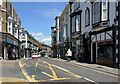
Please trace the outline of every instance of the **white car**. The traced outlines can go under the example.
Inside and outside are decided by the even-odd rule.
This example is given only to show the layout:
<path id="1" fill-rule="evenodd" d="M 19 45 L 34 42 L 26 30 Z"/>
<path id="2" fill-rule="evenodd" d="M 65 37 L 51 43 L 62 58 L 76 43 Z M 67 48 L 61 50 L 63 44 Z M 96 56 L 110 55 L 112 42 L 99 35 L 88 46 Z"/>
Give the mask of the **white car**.
<path id="1" fill-rule="evenodd" d="M 37 53 L 33 53 L 32 55 L 32 59 L 37 58 L 38 58 L 38 54 Z"/>
<path id="2" fill-rule="evenodd" d="M 49 57 L 47 56 L 49 55 L 45 55 L 45 58 Z"/>
<path id="3" fill-rule="evenodd" d="M 38 58 L 42 57 L 41 56 L 40 52 L 39 54 L 38 52 Z"/>

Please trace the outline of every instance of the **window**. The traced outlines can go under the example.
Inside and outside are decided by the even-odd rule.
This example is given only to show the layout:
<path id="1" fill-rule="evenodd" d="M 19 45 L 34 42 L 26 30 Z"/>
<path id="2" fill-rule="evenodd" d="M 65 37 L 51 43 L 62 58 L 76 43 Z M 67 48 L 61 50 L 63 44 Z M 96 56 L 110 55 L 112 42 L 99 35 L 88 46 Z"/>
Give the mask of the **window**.
<path id="1" fill-rule="evenodd" d="M 15 35 L 17 33 L 17 29 L 15 29 Z"/>
<path id="2" fill-rule="evenodd" d="M 73 17 L 72 20 L 72 32 L 75 32 L 75 17 Z"/>
<path id="3" fill-rule="evenodd" d="M 97 2 L 93 4 L 93 23 L 96 23 L 100 21 L 100 2 Z"/>
<path id="4" fill-rule="evenodd" d="M 74 2 L 72 5 L 72 12 L 74 12 Z"/>
<path id="5" fill-rule="evenodd" d="M 107 20 L 107 7 L 108 3 L 107 5 L 107 0 L 103 0 L 102 5 L 102 21 Z"/>
<path id="6" fill-rule="evenodd" d="M 77 15 L 76 18 L 76 31 L 80 31 L 80 15 Z"/>
<path id="7" fill-rule="evenodd" d="M 25 34 L 23 32 L 23 39 L 25 39 Z"/>
<path id="8" fill-rule="evenodd" d="M 85 26 L 89 26 L 90 24 L 90 11 L 88 7 L 85 12 Z"/>
<path id="9" fill-rule="evenodd" d="M 66 24 L 66 37 L 68 37 L 68 24 Z"/>

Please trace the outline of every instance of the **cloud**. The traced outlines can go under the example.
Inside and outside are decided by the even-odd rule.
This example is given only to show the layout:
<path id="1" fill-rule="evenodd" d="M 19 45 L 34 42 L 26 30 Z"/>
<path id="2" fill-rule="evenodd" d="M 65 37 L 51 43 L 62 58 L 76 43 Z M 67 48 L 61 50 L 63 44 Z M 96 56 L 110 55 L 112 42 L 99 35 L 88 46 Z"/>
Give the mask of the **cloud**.
<path id="1" fill-rule="evenodd" d="M 42 42 L 50 42 L 51 40 L 50 36 L 49 38 L 46 38 L 42 39 Z"/>
<path id="2" fill-rule="evenodd" d="M 45 16 L 50 18 L 51 17 L 60 16 L 61 12 L 61 11 L 55 8 L 54 8 L 52 9 L 51 9 L 47 11 L 44 11 L 47 13 L 44 13 Z"/>
<path id="3" fill-rule="evenodd" d="M 43 33 L 33 33 L 32 36 L 43 36 Z"/>

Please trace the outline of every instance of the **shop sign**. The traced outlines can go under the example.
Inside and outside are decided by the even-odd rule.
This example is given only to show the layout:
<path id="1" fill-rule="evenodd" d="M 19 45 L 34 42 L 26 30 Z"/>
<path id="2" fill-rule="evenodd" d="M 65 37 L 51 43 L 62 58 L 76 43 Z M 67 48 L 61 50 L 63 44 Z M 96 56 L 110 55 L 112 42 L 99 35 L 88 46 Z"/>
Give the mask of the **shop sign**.
<path id="1" fill-rule="evenodd" d="M 8 37 L 7 38 L 7 42 L 14 45 L 18 46 L 18 42 L 15 41 Z"/>
<path id="2" fill-rule="evenodd" d="M 11 44 L 13 44 L 13 40 L 8 37 L 7 38 L 7 42 Z"/>
<path id="3" fill-rule="evenodd" d="M 13 45 L 14 45 L 18 46 L 18 42 L 14 41 L 13 40 Z"/>

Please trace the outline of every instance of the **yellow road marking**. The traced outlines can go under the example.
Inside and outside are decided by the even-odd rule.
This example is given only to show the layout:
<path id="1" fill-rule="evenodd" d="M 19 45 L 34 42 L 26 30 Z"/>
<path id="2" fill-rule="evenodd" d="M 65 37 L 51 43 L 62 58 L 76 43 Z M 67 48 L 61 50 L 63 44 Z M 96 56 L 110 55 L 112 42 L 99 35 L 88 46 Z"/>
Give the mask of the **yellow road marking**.
<path id="1" fill-rule="evenodd" d="M 37 64 L 46 68 L 50 68 L 49 67 L 41 64 Z"/>
<path id="2" fill-rule="evenodd" d="M 38 64 L 38 60 L 35 65 L 37 69 Z"/>
<path id="3" fill-rule="evenodd" d="M 40 72 L 42 73 L 54 79 L 54 76 L 51 75 L 45 72 Z"/>
<path id="4" fill-rule="evenodd" d="M 72 73 L 72 72 L 69 71 L 55 65 L 49 63 L 41 60 L 40 61 L 46 64 L 48 64 L 54 67 L 55 67 L 72 75 L 73 76 L 77 78 L 82 78 L 81 76 Z M 55 75 L 55 74 L 53 73 Z M 52 71 L 52 70 L 51 71 Z M 54 71 L 53 71 L 54 72 Z"/>
<path id="5" fill-rule="evenodd" d="M 62 80 L 69 79 L 71 78 L 58 78 L 57 80 Z M 49 79 L 51 80 L 55 80 L 56 79 Z"/>
<path id="6" fill-rule="evenodd" d="M 51 70 L 54 77 L 54 79 L 58 79 L 58 78 L 55 72 L 51 66 L 51 64 L 49 64 L 49 69 Z"/>
<path id="7" fill-rule="evenodd" d="M 35 80 L 34 80 L 31 78 L 30 77 L 27 73 L 23 68 L 23 66 L 21 62 L 19 60 L 19 65 L 22 71 L 22 72 L 26 78 L 27 78 L 29 82 L 39 82 Z"/>
<path id="8" fill-rule="evenodd" d="M 120 76 L 118 76 L 111 74 L 103 72 L 96 70 L 88 68 L 90 69 L 89 70 L 93 71 L 104 74 L 115 77 L 118 77 L 116 78 L 120 77 Z M 76 65 L 68 63 L 70 64 L 68 65 L 76 66 L 81 68 L 81 67 L 81 66 Z M 82 67 L 82 68 L 89 69 L 85 67 L 84 67 Z M 58 61 L 64 63 L 66 62 L 60 61 Z M 50 57 L 49 59 L 51 59 Z M 53 58 L 52 60 L 54 60 Z M 56 61 L 57 61 L 57 60 L 56 59 Z"/>

